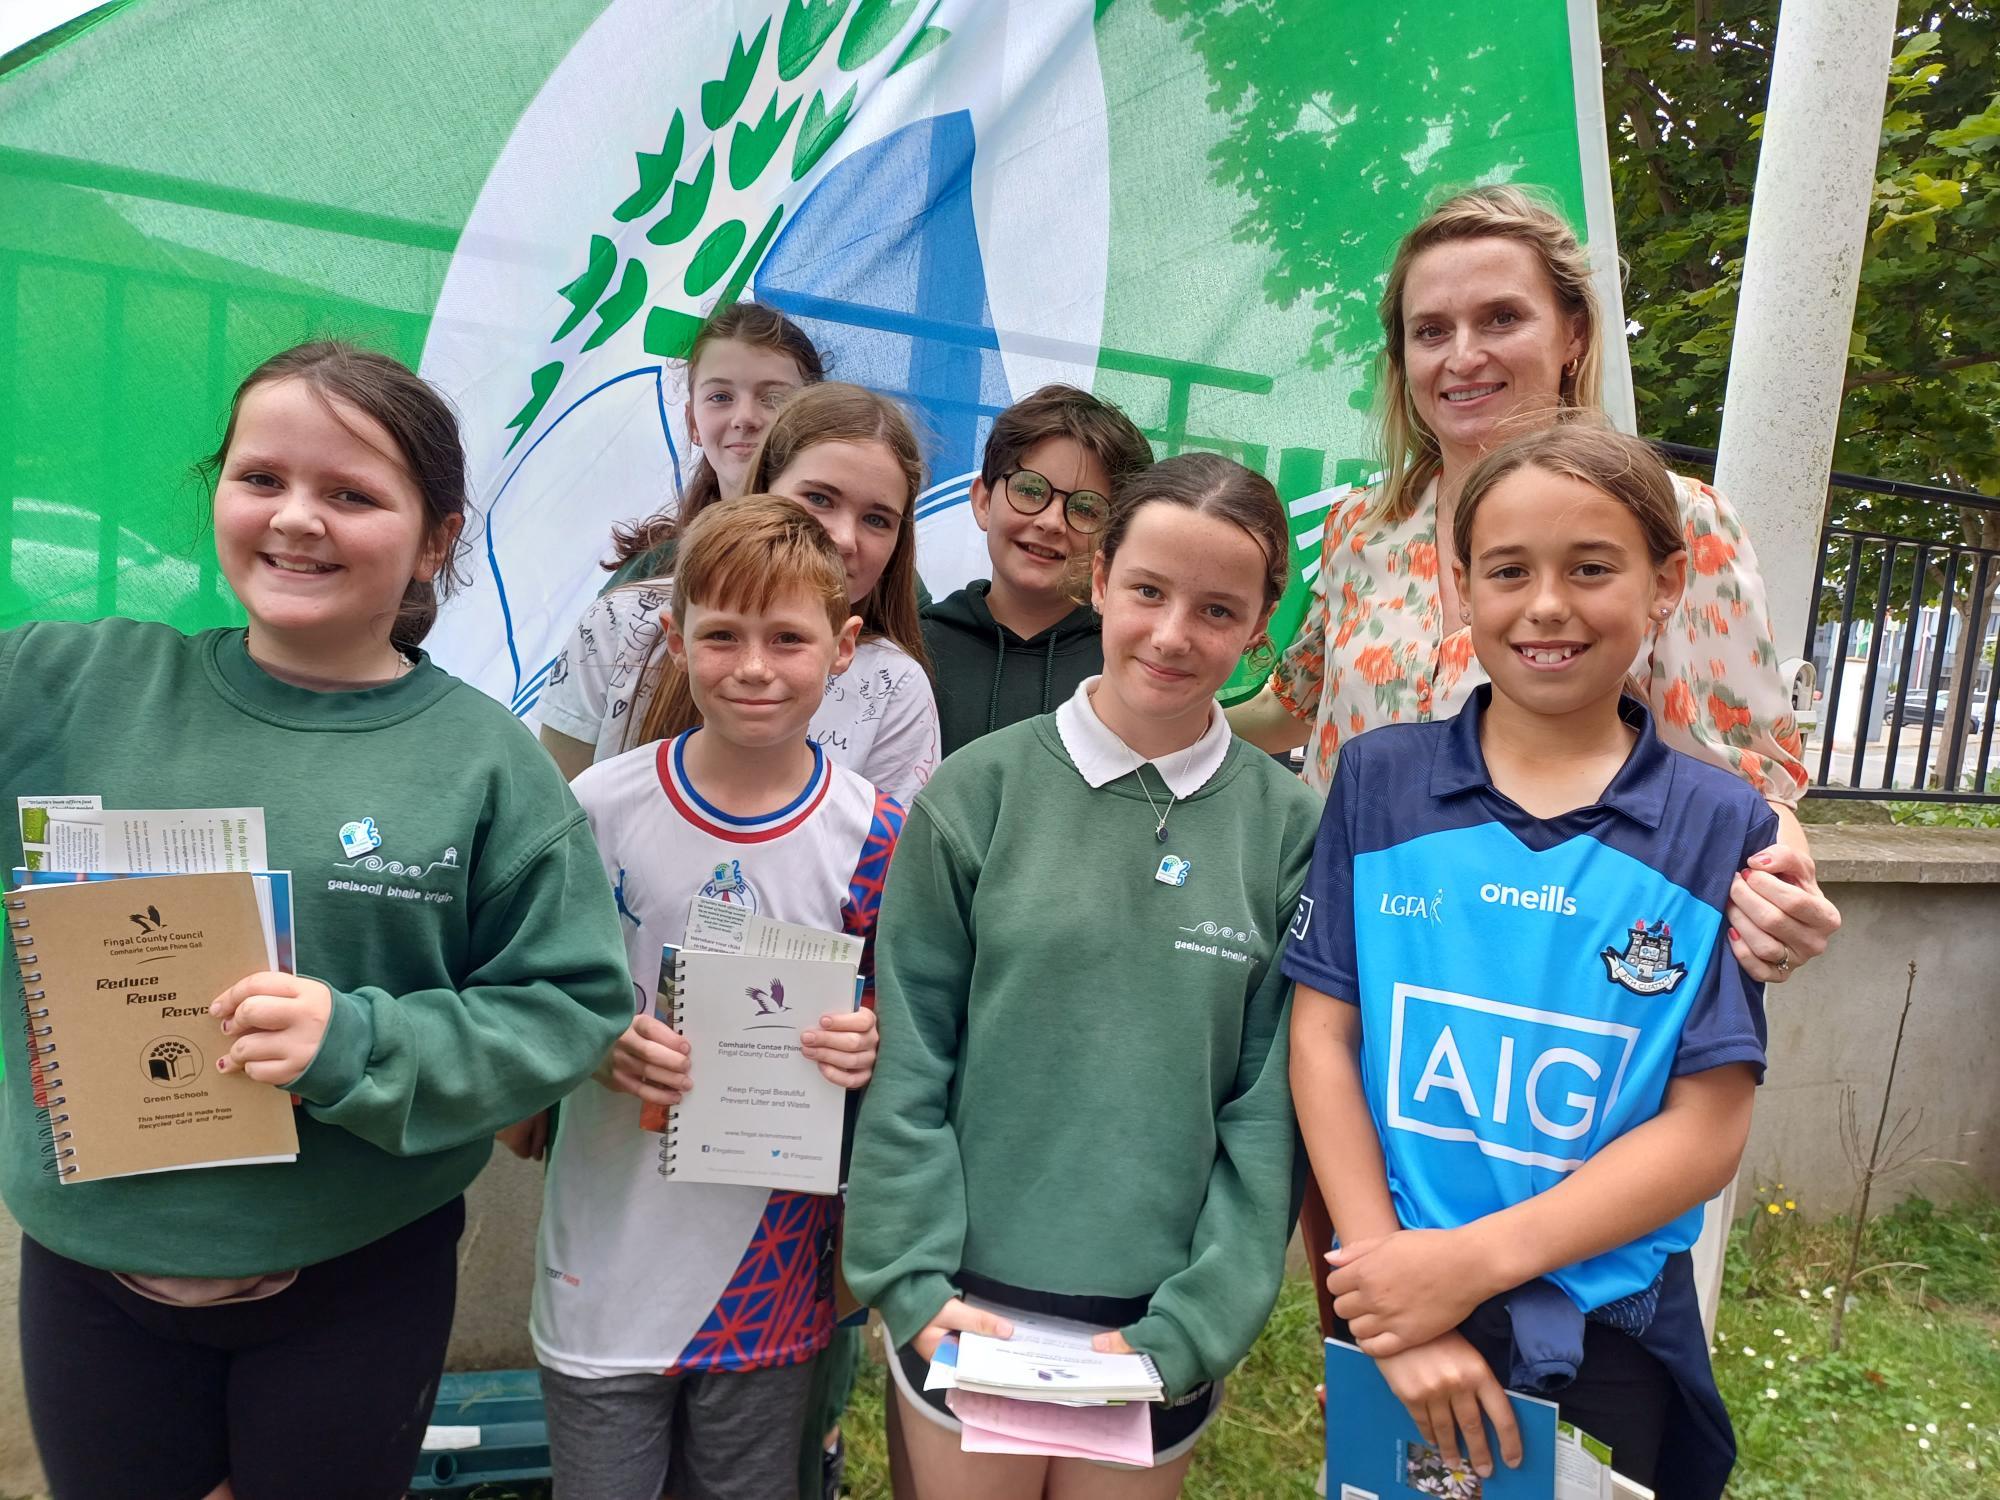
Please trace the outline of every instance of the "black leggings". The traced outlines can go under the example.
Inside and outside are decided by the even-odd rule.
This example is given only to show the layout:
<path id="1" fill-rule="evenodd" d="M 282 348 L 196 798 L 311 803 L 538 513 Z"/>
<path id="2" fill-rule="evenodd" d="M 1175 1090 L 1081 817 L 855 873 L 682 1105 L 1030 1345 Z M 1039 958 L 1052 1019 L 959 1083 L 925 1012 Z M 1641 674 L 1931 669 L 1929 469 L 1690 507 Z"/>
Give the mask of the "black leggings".
<path id="1" fill-rule="evenodd" d="M 270 1298 L 203 1309 L 171 1307 L 131 1292 L 109 1273 L 70 1260 L 23 1236 L 20 1281 L 21 1344 L 30 1421 L 54 1500 L 200 1500 L 227 1477 L 239 1500 L 388 1500 L 405 1494 L 430 1414 L 450 1332 L 456 1287 L 456 1244 L 465 1219 L 462 1198 L 347 1255 L 301 1269 L 293 1284 Z"/>

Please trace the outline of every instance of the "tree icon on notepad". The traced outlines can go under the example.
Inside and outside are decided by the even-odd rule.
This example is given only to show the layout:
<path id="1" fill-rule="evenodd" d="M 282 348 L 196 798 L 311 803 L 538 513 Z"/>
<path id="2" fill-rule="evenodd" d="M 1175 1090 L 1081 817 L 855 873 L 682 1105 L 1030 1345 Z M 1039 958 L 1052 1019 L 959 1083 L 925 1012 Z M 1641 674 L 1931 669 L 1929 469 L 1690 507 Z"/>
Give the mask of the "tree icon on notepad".
<path id="1" fill-rule="evenodd" d="M 201 1073 L 204 1062 L 201 1052 L 191 1041 L 179 1036 L 164 1036 L 156 1039 L 146 1047 L 142 1056 L 145 1074 L 149 1081 L 157 1085 L 176 1086 L 189 1082 Z"/>

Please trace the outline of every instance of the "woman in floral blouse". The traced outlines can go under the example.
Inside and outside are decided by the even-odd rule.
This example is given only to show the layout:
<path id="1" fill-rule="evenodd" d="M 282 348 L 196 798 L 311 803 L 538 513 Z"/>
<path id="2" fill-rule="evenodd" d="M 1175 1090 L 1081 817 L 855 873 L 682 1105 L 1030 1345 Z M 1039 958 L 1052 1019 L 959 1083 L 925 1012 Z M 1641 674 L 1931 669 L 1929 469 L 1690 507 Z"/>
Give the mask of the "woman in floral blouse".
<path id="1" fill-rule="evenodd" d="M 1276 754 L 1307 745 L 1305 780 L 1324 791 L 1344 740 L 1377 725 L 1454 715 L 1485 677 L 1474 657 L 1448 566 L 1451 518 L 1463 477 L 1484 449 L 1569 407 L 1597 405 L 1602 331 L 1587 258 L 1563 220 L 1514 187 L 1470 191 L 1446 201 L 1405 237 L 1390 270 L 1380 309 L 1385 333 L 1377 395 L 1385 472 L 1380 484 L 1329 515 L 1309 616 L 1264 691 L 1228 713 L 1235 733 Z M 1794 807 L 1807 779 L 1754 553 L 1733 508 L 1709 486 L 1679 478 L 1690 562 L 1687 592 L 1632 668 L 1632 690 L 1648 701 L 1663 739 L 1740 775 L 1769 800 L 1781 819 L 1781 841 L 1737 877 L 1727 913 L 1735 955 L 1753 977 L 1777 984 L 1823 951 L 1840 917 L 1821 891 Z"/>

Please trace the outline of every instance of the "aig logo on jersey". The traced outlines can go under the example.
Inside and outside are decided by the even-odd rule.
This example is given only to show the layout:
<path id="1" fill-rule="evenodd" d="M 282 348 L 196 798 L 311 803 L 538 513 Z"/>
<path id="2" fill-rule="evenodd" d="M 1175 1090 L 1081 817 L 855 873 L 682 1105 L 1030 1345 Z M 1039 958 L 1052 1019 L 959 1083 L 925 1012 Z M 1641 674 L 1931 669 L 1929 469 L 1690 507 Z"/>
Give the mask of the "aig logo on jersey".
<path id="1" fill-rule="evenodd" d="M 1454 992 L 1400 984 L 1393 989 L 1387 1125 L 1440 1140 L 1470 1143 L 1486 1156 L 1565 1172 L 1581 1165 L 1589 1150 L 1578 1145 L 1613 1108 L 1640 1032 L 1636 1027 L 1532 1008 Z"/>

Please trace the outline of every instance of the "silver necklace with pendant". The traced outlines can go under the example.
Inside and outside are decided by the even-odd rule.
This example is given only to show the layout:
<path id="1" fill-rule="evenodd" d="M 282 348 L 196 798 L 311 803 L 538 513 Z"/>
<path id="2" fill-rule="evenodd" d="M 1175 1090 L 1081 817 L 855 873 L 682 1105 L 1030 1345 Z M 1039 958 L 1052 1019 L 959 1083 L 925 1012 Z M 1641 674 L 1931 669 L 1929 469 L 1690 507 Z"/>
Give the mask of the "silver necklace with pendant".
<path id="1" fill-rule="evenodd" d="M 1135 776 L 1156 818 L 1155 837 L 1158 843 L 1164 844 L 1166 840 L 1166 824 L 1177 801 L 1163 774 L 1155 767 L 1156 774 L 1160 774 L 1167 797 L 1167 808 L 1163 813 L 1147 787 L 1142 773 L 1149 763 L 1144 763 L 1135 770 Z"/>
<path id="2" fill-rule="evenodd" d="M 1163 812 L 1146 785 L 1143 772 L 1150 763 L 1143 761 L 1133 772 L 1156 820 L 1155 837 L 1157 843 L 1165 845 L 1168 820 L 1178 801 L 1162 769 L 1154 765 L 1155 774 L 1159 775 L 1167 798 L 1166 808 Z M 1173 886 L 1184 886 L 1191 871 L 1191 861 L 1169 853 L 1162 856 L 1156 868 L 1154 877 L 1157 882 Z M 1195 747 L 1191 745 L 1183 754 L 1183 771 Z"/>

